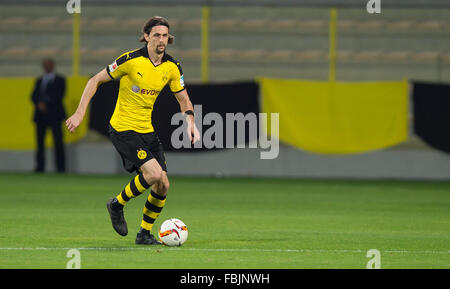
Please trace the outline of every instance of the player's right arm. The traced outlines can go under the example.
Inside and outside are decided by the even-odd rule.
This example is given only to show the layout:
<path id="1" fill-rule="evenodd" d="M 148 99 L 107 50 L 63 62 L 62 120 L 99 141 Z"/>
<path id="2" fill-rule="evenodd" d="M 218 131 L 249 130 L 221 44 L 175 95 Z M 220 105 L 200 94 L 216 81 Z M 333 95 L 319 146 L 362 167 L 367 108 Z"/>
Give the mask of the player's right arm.
<path id="1" fill-rule="evenodd" d="M 83 92 L 81 98 L 79 105 L 75 113 L 70 117 L 66 121 L 66 127 L 72 134 L 75 130 L 81 123 L 84 118 L 88 105 L 90 101 L 96 92 L 99 85 L 102 83 L 112 80 L 105 68 L 94 76 L 89 79 Z"/>

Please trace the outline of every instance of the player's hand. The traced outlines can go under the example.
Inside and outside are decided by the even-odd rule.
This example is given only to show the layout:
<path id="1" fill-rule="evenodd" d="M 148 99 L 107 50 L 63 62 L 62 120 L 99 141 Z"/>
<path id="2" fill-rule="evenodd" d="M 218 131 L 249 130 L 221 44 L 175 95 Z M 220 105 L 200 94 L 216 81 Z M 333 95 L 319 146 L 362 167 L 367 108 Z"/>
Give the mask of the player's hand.
<path id="1" fill-rule="evenodd" d="M 200 134 L 198 129 L 197 128 L 193 119 L 193 116 L 192 118 L 188 117 L 188 122 L 187 133 L 189 137 L 190 142 L 193 144 L 200 140 Z"/>
<path id="2" fill-rule="evenodd" d="M 193 144 L 200 140 L 200 135 L 199 131 L 196 126 L 194 122 L 191 132 L 191 140 L 192 144 Z"/>
<path id="3" fill-rule="evenodd" d="M 83 119 L 84 118 L 80 115 L 76 113 L 70 117 L 66 120 L 66 126 L 68 130 L 72 133 L 74 132 L 76 128 L 80 125 Z"/>

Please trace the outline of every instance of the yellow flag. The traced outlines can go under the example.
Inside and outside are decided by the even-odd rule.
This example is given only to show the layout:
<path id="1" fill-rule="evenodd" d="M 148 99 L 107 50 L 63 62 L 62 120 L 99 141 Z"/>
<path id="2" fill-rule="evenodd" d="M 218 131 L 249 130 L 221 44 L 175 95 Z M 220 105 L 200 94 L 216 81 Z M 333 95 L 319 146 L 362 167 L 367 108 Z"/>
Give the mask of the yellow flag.
<path id="1" fill-rule="evenodd" d="M 262 98 L 261 108 L 263 113 L 279 113 L 279 136 L 281 141 L 304 150 L 316 153 L 329 154 L 344 154 L 361 153 L 393 146 L 406 140 L 408 133 L 408 86 L 407 81 L 393 82 L 327 82 L 260 78 L 259 81 L 261 86 Z"/>

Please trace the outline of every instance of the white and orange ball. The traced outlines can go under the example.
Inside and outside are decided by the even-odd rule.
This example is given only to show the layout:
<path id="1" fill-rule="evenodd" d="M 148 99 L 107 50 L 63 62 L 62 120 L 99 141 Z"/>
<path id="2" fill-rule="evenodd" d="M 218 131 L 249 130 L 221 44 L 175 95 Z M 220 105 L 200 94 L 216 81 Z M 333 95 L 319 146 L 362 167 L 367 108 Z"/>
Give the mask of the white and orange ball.
<path id="1" fill-rule="evenodd" d="M 174 218 L 163 221 L 161 225 L 159 231 L 159 238 L 162 243 L 167 246 L 180 246 L 186 242 L 188 235 L 188 231 L 187 227 L 181 220 Z"/>

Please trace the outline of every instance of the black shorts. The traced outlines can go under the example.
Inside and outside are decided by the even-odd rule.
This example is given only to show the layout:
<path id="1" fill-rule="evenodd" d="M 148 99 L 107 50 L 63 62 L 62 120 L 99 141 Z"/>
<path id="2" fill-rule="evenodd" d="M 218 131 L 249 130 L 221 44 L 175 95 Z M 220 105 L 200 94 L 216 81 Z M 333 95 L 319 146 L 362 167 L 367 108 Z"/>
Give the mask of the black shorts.
<path id="1" fill-rule="evenodd" d="M 158 137 L 155 132 L 142 134 L 131 130 L 120 132 L 116 131 L 110 124 L 109 129 L 109 135 L 112 142 L 122 159 L 124 168 L 129 172 L 135 171 L 139 172 L 139 168 L 146 162 L 154 158 L 155 158 L 163 170 L 167 172 L 167 167 L 162 145 Z"/>

